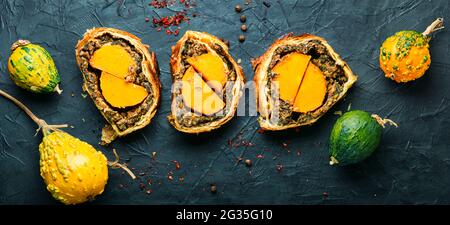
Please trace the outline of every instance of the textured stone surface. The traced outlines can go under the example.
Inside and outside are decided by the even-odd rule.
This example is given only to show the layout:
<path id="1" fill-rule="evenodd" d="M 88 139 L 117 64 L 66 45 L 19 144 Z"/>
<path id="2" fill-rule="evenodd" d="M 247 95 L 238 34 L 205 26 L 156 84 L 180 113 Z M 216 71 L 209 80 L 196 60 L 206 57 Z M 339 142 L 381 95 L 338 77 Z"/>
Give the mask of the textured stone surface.
<path id="1" fill-rule="evenodd" d="M 431 42 L 432 65 L 426 75 L 419 80 L 408 84 L 397 84 L 384 77 L 378 66 L 378 48 L 384 39 L 398 30 L 411 29 L 422 31 L 437 17 L 449 18 L 449 1 L 318 1 L 272 0 L 268 9 L 260 0 L 254 0 L 247 6 L 241 1 L 200 0 L 192 11 L 198 14 L 187 27 L 184 23 L 178 38 L 158 31 L 145 21 L 145 17 L 155 15 L 147 1 L 49 1 L 1 0 L 0 8 L 0 88 L 23 100 L 35 113 L 50 123 L 68 123 L 75 127 L 66 131 L 92 144 L 113 160 L 112 147 L 116 148 L 122 159 L 126 160 L 140 178 L 135 182 L 118 170 L 110 170 L 110 177 L 104 193 L 93 204 L 318 204 L 354 203 L 377 204 L 450 203 L 450 153 L 449 149 L 450 107 L 450 34 L 448 29 L 438 32 Z M 250 58 L 259 56 L 277 38 L 289 32 L 297 34 L 308 32 L 326 38 L 360 78 L 345 98 L 313 126 L 289 131 L 259 134 L 255 116 L 237 117 L 216 132 L 195 136 L 179 133 L 169 125 L 166 119 L 170 109 L 170 85 L 169 62 L 170 48 L 187 29 L 205 31 L 230 41 L 230 52 L 237 59 L 241 59 L 247 80 L 253 80 Z M 129 31 L 140 37 L 157 55 L 160 67 L 163 88 L 162 103 L 152 123 L 141 131 L 116 141 L 108 149 L 98 145 L 104 120 L 89 98 L 82 98 L 82 78 L 74 58 L 74 46 L 85 30 L 95 26 L 109 26 Z M 39 173 L 38 145 L 42 135 L 34 136 L 36 126 L 24 113 L 5 99 L 0 100 L 0 203 L 27 204 L 58 204 L 46 190 Z M 346 168 L 336 168 L 328 166 L 328 138 L 332 125 L 338 117 L 334 112 L 347 110 L 350 105 L 352 109 L 360 109 L 386 116 L 398 122 L 400 128 L 385 128 L 382 143 L 374 155 L 362 164 Z M 54 58 L 62 78 L 63 95 L 41 96 L 22 91 L 12 83 L 7 72 L 6 63 L 11 43 L 20 38 L 28 39 L 45 47 Z M 241 44 L 238 40 L 241 23 L 233 8 L 237 2 L 241 4 L 247 17 L 246 41 Z M 243 161 L 236 165 L 237 157 L 252 160 L 253 165 L 247 168 Z M 235 144 L 248 140 L 252 145 L 230 147 L 229 140 Z M 211 184 L 217 185 L 217 194 L 211 194 Z M 154 10 L 161 15 L 168 15 L 168 10 Z M 282 171 L 277 171 L 277 165 L 283 165 Z M 152 152 L 156 152 L 156 160 L 152 160 Z M 177 171 L 175 160 L 181 165 Z"/>

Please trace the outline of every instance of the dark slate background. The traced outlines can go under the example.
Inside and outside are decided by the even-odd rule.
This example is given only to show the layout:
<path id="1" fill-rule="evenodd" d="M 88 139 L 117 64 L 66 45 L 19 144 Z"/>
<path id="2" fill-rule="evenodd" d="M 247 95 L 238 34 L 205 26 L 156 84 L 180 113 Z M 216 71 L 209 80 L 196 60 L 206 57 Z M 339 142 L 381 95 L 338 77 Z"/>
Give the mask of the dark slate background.
<path id="1" fill-rule="evenodd" d="M 259 134 L 255 116 L 238 117 L 216 132 L 195 136 L 183 134 L 173 129 L 165 119 L 170 110 L 170 89 L 169 58 L 172 46 L 180 37 L 168 36 L 163 32 L 157 32 L 144 18 L 154 14 L 148 0 L 104 1 L 0 0 L 0 87 L 26 103 L 37 115 L 51 123 L 68 123 L 75 127 L 66 130 L 73 135 L 92 144 L 112 159 L 111 148 L 115 148 L 140 177 L 135 182 L 118 170 L 110 170 L 110 177 L 104 193 L 90 204 L 348 204 L 450 204 L 450 160 L 449 141 L 450 119 L 449 110 L 450 102 L 449 77 L 450 35 L 448 29 L 435 34 L 431 43 L 432 66 L 421 80 L 406 84 L 397 84 L 385 78 L 378 66 L 378 48 L 385 38 L 397 31 L 405 29 L 423 30 L 437 17 L 449 18 L 449 1 L 370 1 L 349 1 L 271 0 L 269 8 L 263 5 L 261 0 L 253 0 L 251 4 L 244 7 L 248 26 L 247 41 L 241 45 L 237 40 L 240 30 L 239 15 L 234 12 L 234 5 L 244 1 L 198 0 L 194 10 L 199 16 L 182 26 L 181 35 L 188 29 L 205 31 L 231 41 L 230 52 L 236 59 L 240 58 L 248 80 L 253 80 L 250 59 L 261 55 L 275 39 L 289 32 L 299 34 L 307 32 L 326 38 L 360 78 L 345 98 L 313 126 L 289 131 Z M 144 129 L 117 141 L 107 148 L 98 145 L 104 120 L 89 98 L 82 98 L 82 77 L 75 62 L 74 47 L 87 28 L 105 26 L 126 30 L 140 37 L 157 55 L 161 69 L 162 103 L 152 123 Z M 34 137 L 36 126 L 26 115 L 10 102 L 2 98 L 0 104 L 0 204 L 58 204 L 46 190 L 39 173 L 38 145 L 42 138 L 41 134 Z M 398 122 L 400 128 L 385 128 L 381 145 L 372 157 L 359 165 L 346 168 L 336 168 L 328 165 L 328 137 L 333 124 L 338 117 L 334 112 L 347 110 L 350 106 L 388 117 Z M 45 47 L 54 58 L 62 78 L 63 95 L 41 96 L 22 91 L 11 82 L 6 66 L 10 45 L 19 38 L 28 39 Z M 236 159 L 240 156 L 251 159 L 254 165 L 249 168 L 242 163 L 236 165 Z M 251 142 L 254 146 L 229 147 L 228 139 L 237 144 L 243 140 Z M 217 185 L 218 192 L 214 195 L 210 191 L 210 184 Z M 154 11 L 161 15 L 174 14 L 163 9 Z M 181 169 L 176 171 L 173 159 L 181 162 Z M 276 170 L 277 164 L 284 165 L 281 172 Z M 157 152 L 155 161 L 151 157 L 152 152 Z M 166 179 L 172 171 L 173 181 Z M 261 159 L 257 158 L 258 153 L 265 156 Z"/>

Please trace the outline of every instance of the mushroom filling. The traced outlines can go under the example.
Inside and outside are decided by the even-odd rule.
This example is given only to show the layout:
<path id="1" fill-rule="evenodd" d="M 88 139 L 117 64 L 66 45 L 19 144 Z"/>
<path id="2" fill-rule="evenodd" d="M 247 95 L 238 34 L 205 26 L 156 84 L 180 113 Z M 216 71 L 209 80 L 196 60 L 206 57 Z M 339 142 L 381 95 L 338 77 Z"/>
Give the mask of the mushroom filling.
<path id="1" fill-rule="evenodd" d="M 343 90 L 344 86 L 348 79 L 342 67 L 336 63 L 334 59 L 330 56 L 326 47 L 319 41 L 312 40 L 307 42 L 296 45 L 287 45 L 278 47 L 275 51 L 267 72 L 268 76 L 266 87 L 268 91 L 268 98 L 272 98 L 270 102 L 273 102 L 272 110 L 270 116 L 270 120 L 280 125 L 286 125 L 306 122 L 319 117 L 325 113 L 337 100 L 340 94 Z M 291 102 L 281 99 L 282 94 L 279 87 L 273 90 L 273 82 L 277 77 L 277 73 L 274 72 L 276 65 L 291 53 L 300 53 L 311 57 L 309 63 L 309 65 L 313 64 L 323 75 L 325 84 L 323 100 L 319 106 L 308 111 L 299 111 L 294 109 L 294 106 Z M 300 91 L 302 86 L 299 87 Z"/>
<path id="2" fill-rule="evenodd" d="M 181 68 L 180 73 L 174 75 L 174 83 L 181 83 L 181 85 L 174 85 L 174 99 L 176 106 L 175 115 L 178 122 L 181 125 L 188 128 L 193 127 L 205 126 L 226 116 L 231 109 L 231 105 L 233 97 L 231 93 L 235 81 L 237 76 L 235 70 L 224 49 L 219 44 L 214 44 L 208 45 L 205 43 L 190 39 L 185 42 L 181 51 Z M 210 83 L 202 85 L 204 89 L 213 90 L 208 92 L 217 94 L 216 100 L 217 99 L 223 107 L 212 110 L 207 110 L 211 113 L 205 113 L 205 110 L 196 110 L 193 104 L 188 103 L 193 99 L 186 99 L 185 89 L 181 86 L 186 85 L 185 79 L 194 67 L 195 69 L 195 73 L 199 74 L 206 81 L 204 76 L 208 74 L 202 74 L 201 69 L 207 72 L 212 70 L 210 68 L 206 68 L 212 64 L 205 63 L 205 60 L 211 60 L 211 58 L 216 60 L 216 64 L 223 64 L 224 73 L 222 82 L 216 86 Z M 198 66 L 203 68 L 197 68 L 195 62 L 198 62 Z M 198 58 L 203 57 L 203 62 Z M 206 93 L 203 89 L 203 96 Z M 214 58 L 218 56 L 220 58 Z"/>
<path id="3" fill-rule="evenodd" d="M 103 113 L 105 118 L 108 122 L 117 126 L 120 131 L 124 131 L 135 126 L 148 111 L 153 103 L 154 99 L 154 94 L 149 80 L 144 74 L 142 70 L 142 63 L 143 55 L 131 43 L 124 39 L 116 37 L 106 33 L 100 36 L 94 38 L 84 45 L 82 49 L 78 54 L 81 59 L 80 67 L 86 82 L 85 87 L 90 96 L 97 106 Z M 127 82 L 138 85 L 143 87 L 148 94 L 143 101 L 136 105 L 125 107 L 113 107 L 106 99 L 102 92 L 100 78 L 102 71 L 91 66 L 90 61 L 96 51 L 106 45 L 119 45 L 129 53 L 136 66 L 133 70 L 134 71 L 127 76 Z M 117 90 L 117 92 L 124 91 L 122 90 Z"/>

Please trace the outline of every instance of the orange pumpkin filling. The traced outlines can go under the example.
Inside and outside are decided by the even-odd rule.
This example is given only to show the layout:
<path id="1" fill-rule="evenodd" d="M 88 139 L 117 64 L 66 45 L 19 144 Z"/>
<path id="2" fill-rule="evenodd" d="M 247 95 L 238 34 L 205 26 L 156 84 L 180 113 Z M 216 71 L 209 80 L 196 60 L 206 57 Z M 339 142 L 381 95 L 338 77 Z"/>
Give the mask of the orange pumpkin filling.
<path id="1" fill-rule="evenodd" d="M 305 72 L 308 66 L 311 56 L 298 53 L 294 52 L 283 57 L 281 61 L 275 65 L 272 71 L 278 75 L 273 79 L 278 88 L 281 99 L 290 102 L 288 103 L 293 103 L 298 91 L 303 78 Z"/>
<path id="2" fill-rule="evenodd" d="M 199 113 L 206 115 L 211 115 L 216 113 L 223 109 L 225 105 L 221 97 L 220 97 L 205 83 L 200 75 L 195 71 L 193 67 L 189 67 L 186 71 L 182 79 L 182 93 L 183 100 L 187 107 L 188 107 Z"/>
<path id="3" fill-rule="evenodd" d="M 92 57 L 89 62 L 91 66 L 99 70 L 101 70 L 120 78 L 125 78 L 130 72 L 130 67 L 136 67 L 136 63 L 131 56 L 122 46 L 118 45 L 106 45 L 95 51 Z"/>
<path id="4" fill-rule="evenodd" d="M 131 83 L 127 82 L 123 79 L 118 78 L 104 71 L 103 71 L 100 77 L 100 89 L 101 87 L 103 97 L 113 106 L 119 108 L 123 108 L 136 105 L 142 102 L 148 95 L 148 93 L 144 87 Z"/>
<path id="5" fill-rule="evenodd" d="M 326 92 L 326 81 L 323 74 L 317 66 L 310 62 L 306 71 L 302 82 L 295 99 L 293 111 L 303 113 L 309 112 L 314 110 L 318 108 L 322 105 L 325 98 Z"/>
<path id="6" fill-rule="evenodd" d="M 136 63 L 130 54 L 120 45 L 106 45 L 95 51 L 89 62 L 91 66 L 102 71 L 100 78 L 100 86 L 104 99 L 112 106 L 118 108 L 124 108 L 137 105 L 143 101 L 148 95 L 148 93 L 145 88 L 125 80 L 127 76 L 135 76 L 134 68 L 136 68 Z"/>
<path id="7" fill-rule="evenodd" d="M 208 54 L 203 54 L 198 56 L 192 57 L 187 59 L 187 61 L 191 66 L 195 68 L 195 70 L 201 74 L 203 78 L 208 84 L 212 88 L 216 91 L 221 92 L 223 87 L 227 81 L 227 75 L 226 68 L 223 61 L 220 57 L 216 55 L 211 53 L 206 53 Z"/>
<path id="8" fill-rule="evenodd" d="M 279 93 L 281 99 L 288 102 L 293 105 L 293 111 L 301 113 L 306 113 L 314 110 L 320 107 L 323 103 L 327 91 L 325 78 L 322 72 L 317 66 L 310 62 L 311 56 L 302 54 L 295 52 L 296 53 L 291 53 L 283 57 L 280 62 L 277 63 L 272 70 L 276 75 L 272 81 L 277 86 Z"/>

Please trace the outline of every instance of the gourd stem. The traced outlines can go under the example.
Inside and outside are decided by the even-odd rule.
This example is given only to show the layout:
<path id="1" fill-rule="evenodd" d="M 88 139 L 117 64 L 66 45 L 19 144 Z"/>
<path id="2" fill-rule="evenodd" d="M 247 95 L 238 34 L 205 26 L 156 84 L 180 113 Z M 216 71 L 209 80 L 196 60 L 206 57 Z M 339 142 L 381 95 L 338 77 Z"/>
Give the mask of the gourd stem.
<path id="1" fill-rule="evenodd" d="M 116 159 L 115 161 L 111 162 L 109 161 L 107 162 L 108 166 L 109 166 L 114 169 L 119 169 L 119 168 L 123 170 L 129 174 L 132 179 L 136 179 L 136 177 L 132 171 L 125 165 L 119 163 L 120 158 L 119 157 L 115 149 L 113 149 L 113 153 Z"/>
<path id="2" fill-rule="evenodd" d="M 0 89 L 0 95 L 8 99 L 14 103 L 26 113 L 35 123 L 39 126 L 36 132 L 36 134 L 42 129 L 44 136 L 48 134 L 50 129 L 51 130 L 67 127 L 68 126 L 67 124 L 57 125 L 49 125 L 43 120 L 39 118 L 27 107 L 21 102 L 7 93 Z"/>
<path id="3" fill-rule="evenodd" d="M 60 95 L 62 95 L 60 94 L 64 91 L 61 89 L 60 90 L 59 84 L 57 84 L 54 90 L 56 92 Z"/>
<path id="4" fill-rule="evenodd" d="M 331 156 L 330 159 L 329 165 L 330 164 L 331 165 L 335 165 L 339 163 L 337 159 L 335 157 Z"/>
<path id="5" fill-rule="evenodd" d="M 444 28 L 444 19 L 442 18 L 437 18 L 432 24 L 428 26 L 424 32 L 422 33 L 424 36 L 428 36 L 432 34 L 434 32 Z"/>
<path id="6" fill-rule="evenodd" d="M 379 116 L 375 114 L 372 114 L 372 118 L 374 118 L 380 126 L 382 126 L 384 129 L 386 124 L 387 124 L 395 126 L 396 128 L 398 127 L 397 123 L 389 119 L 385 118 L 383 119 Z"/>

